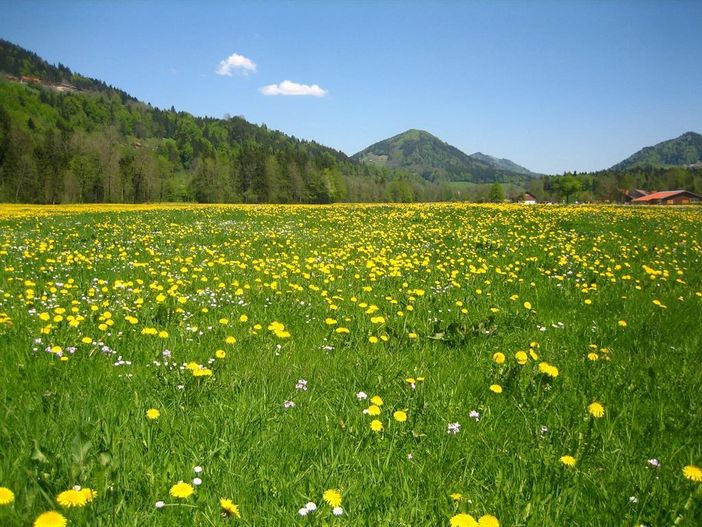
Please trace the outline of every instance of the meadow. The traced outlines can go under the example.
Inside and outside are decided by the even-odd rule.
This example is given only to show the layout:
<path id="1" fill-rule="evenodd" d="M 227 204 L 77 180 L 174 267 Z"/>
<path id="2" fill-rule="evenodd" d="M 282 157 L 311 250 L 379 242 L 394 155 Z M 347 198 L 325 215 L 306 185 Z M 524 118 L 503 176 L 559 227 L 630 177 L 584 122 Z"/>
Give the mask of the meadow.
<path id="1" fill-rule="evenodd" d="M 0 206 L 0 526 L 481 526 L 700 526 L 702 517 L 702 208 L 434 204 L 424 205 L 246 206 Z"/>

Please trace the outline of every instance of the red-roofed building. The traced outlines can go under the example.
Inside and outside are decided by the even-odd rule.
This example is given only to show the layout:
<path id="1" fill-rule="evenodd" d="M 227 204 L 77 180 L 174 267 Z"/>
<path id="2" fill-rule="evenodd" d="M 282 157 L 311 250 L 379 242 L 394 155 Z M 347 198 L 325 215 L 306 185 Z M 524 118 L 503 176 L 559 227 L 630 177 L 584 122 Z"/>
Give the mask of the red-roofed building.
<path id="1" fill-rule="evenodd" d="M 671 191 L 666 191 L 656 192 L 631 200 L 631 204 L 668 205 L 679 205 L 695 203 L 699 203 L 702 201 L 702 197 L 685 190 L 675 190 Z"/>

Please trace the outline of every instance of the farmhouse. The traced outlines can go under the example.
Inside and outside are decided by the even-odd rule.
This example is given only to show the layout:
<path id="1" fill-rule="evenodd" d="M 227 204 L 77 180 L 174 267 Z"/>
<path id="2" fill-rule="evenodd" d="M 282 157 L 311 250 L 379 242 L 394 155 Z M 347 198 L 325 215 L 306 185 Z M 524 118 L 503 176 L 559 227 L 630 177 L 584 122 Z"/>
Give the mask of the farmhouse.
<path id="1" fill-rule="evenodd" d="M 635 199 L 649 195 L 650 193 L 649 191 L 640 189 L 634 189 L 630 191 L 624 190 L 620 191 L 623 193 L 625 202 L 628 203 L 632 202 Z"/>
<path id="2" fill-rule="evenodd" d="M 662 191 L 649 194 L 636 198 L 631 201 L 632 204 L 667 205 L 678 205 L 696 203 L 702 202 L 702 197 L 685 190 L 675 190 L 671 191 Z"/>
<path id="3" fill-rule="evenodd" d="M 537 200 L 535 196 L 529 192 L 525 192 L 520 198 L 517 202 L 524 204 L 536 204 Z"/>

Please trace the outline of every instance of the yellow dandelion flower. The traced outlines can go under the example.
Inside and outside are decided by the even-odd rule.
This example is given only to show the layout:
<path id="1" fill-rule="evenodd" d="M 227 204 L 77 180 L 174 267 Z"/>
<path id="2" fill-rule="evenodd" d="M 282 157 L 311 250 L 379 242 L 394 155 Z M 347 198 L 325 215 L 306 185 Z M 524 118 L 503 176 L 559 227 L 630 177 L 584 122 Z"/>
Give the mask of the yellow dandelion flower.
<path id="1" fill-rule="evenodd" d="M 220 498 L 219 502 L 220 506 L 225 513 L 230 516 L 233 516 L 237 518 L 241 518 L 241 514 L 238 505 L 234 504 L 232 500 L 227 498 Z"/>
<path id="2" fill-rule="evenodd" d="M 568 455 L 565 455 L 560 458 L 561 462 L 565 465 L 569 467 L 574 467 L 576 464 L 577 460 L 572 456 Z"/>
<path id="3" fill-rule="evenodd" d="M 393 418 L 398 422 L 402 422 L 400 423 L 407 421 L 407 415 L 406 411 L 400 410 L 397 411 L 393 413 Z"/>
<path id="4" fill-rule="evenodd" d="M 370 426 L 371 430 L 377 433 L 382 432 L 384 427 L 383 426 L 382 422 L 376 419 L 370 423 Z"/>
<path id="5" fill-rule="evenodd" d="M 335 328 L 335 332 L 339 334 L 346 334 L 350 333 L 350 330 L 347 328 L 342 326 Z"/>
<path id="6" fill-rule="evenodd" d="M 86 487 L 87 488 L 83 488 L 79 491 L 83 494 L 85 498 L 88 503 L 93 501 L 97 496 L 97 491 L 94 490 Z"/>
<path id="7" fill-rule="evenodd" d="M 589 352 L 587 355 L 588 360 L 592 361 L 596 361 L 599 359 L 599 355 L 597 353 L 593 352 Z"/>
<path id="8" fill-rule="evenodd" d="M 532 306 L 530 302 L 526 301 L 525 301 L 523 305 L 525 309 L 530 310 L 532 309 Z"/>
<path id="9" fill-rule="evenodd" d="M 86 505 L 88 501 L 85 494 L 78 490 L 71 489 L 66 491 L 61 492 L 56 498 L 57 503 L 63 507 L 69 508 L 76 507 L 82 507 Z"/>
<path id="10" fill-rule="evenodd" d="M 450 497 L 453 501 L 458 502 L 462 500 L 463 499 L 463 495 L 460 493 L 456 493 L 458 492 L 450 494 Z"/>
<path id="11" fill-rule="evenodd" d="M 698 482 L 702 482 L 702 468 L 694 465 L 688 465 L 683 468 L 683 473 L 684 477 L 692 481 Z"/>
<path id="12" fill-rule="evenodd" d="M 172 497 L 182 499 L 186 499 L 194 493 L 194 489 L 192 485 L 184 482 L 182 480 L 172 486 L 169 493 Z"/>
<path id="13" fill-rule="evenodd" d="M 594 400 L 587 408 L 588 412 L 595 418 L 599 418 L 603 417 L 605 413 L 605 409 L 602 404 Z"/>
<path id="14" fill-rule="evenodd" d="M 374 344 L 378 343 L 379 339 L 375 336 L 370 336 L 369 338 L 369 342 L 373 344 Z"/>
<path id="15" fill-rule="evenodd" d="M 478 521 L 479 527 L 500 527 L 499 520 L 495 516 L 487 514 L 489 515 L 484 515 L 480 517 Z"/>
<path id="16" fill-rule="evenodd" d="M 327 489 L 323 494 L 323 499 L 329 506 L 333 507 L 337 507 L 341 505 L 342 501 L 342 495 L 338 489 Z"/>
<path id="17" fill-rule="evenodd" d="M 519 351 L 515 353 L 515 358 L 517 361 L 519 365 L 524 365 L 527 363 L 528 359 L 527 353 L 523 351 Z"/>
<path id="18" fill-rule="evenodd" d="M 199 377 L 212 376 L 213 374 L 212 370 L 208 368 L 200 367 L 200 368 L 193 370 L 192 369 L 192 373 L 193 377 Z"/>
<path id="19" fill-rule="evenodd" d="M 223 350 L 219 349 L 215 351 L 215 357 L 218 359 L 224 359 L 226 356 L 226 352 Z"/>
<path id="20" fill-rule="evenodd" d="M 539 364 L 539 371 L 544 374 L 548 376 L 553 378 L 558 377 L 559 373 L 558 369 L 554 366 L 544 361 Z"/>
<path id="21" fill-rule="evenodd" d="M 227 336 L 225 339 L 225 343 L 228 344 L 235 344 L 236 342 L 236 338 L 233 336 Z"/>
<path id="22" fill-rule="evenodd" d="M 68 521 L 63 515 L 58 512 L 54 511 L 49 511 L 41 514 L 36 518 L 33 524 L 33 527 L 64 527 L 67 525 Z"/>
<path id="23" fill-rule="evenodd" d="M 239 317 L 239 321 L 243 323 L 247 322 L 249 319 L 249 317 L 247 315 L 243 314 Z"/>
<path id="24" fill-rule="evenodd" d="M 376 395 L 370 399 L 370 401 L 371 403 L 378 406 L 382 406 L 383 404 L 383 400 L 380 396 Z"/>
<path id="25" fill-rule="evenodd" d="M 9 505 L 14 501 L 15 497 L 14 493 L 8 488 L 4 487 L 0 487 L 0 505 Z"/>
<path id="26" fill-rule="evenodd" d="M 374 404 L 373 404 L 368 407 L 367 411 L 368 415 L 372 416 L 376 416 L 381 414 L 381 410 L 379 406 Z"/>
<path id="27" fill-rule="evenodd" d="M 478 522 L 470 515 L 465 513 L 461 513 L 451 517 L 450 522 L 450 527 L 479 527 Z"/>
<path id="28" fill-rule="evenodd" d="M 146 417 L 151 420 L 157 420 L 160 416 L 160 412 L 159 410 L 154 408 L 149 408 L 146 413 Z"/>
<path id="29" fill-rule="evenodd" d="M 497 352 L 493 354 L 492 359 L 496 364 L 502 364 L 505 362 L 506 358 L 504 354 L 500 352 Z"/>
<path id="30" fill-rule="evenodd" d="M 503 390 L 501 386 L 497 384 L 491 384 L 489 388 L 491 392 L 498 394 L 502 393 Z"/>
<path id="31" fill-rule="evenodd" d="M 619 320 L 618 323 L 619 326 L 622 327 L 627 327 L 627 322 L 624 320 Z"/>

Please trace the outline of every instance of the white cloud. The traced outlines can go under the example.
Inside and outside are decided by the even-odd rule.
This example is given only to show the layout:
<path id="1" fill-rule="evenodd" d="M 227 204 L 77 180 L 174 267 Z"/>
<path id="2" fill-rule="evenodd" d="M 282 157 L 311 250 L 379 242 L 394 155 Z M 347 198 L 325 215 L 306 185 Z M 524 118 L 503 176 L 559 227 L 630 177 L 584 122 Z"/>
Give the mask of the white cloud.
<path id="1" fill-rule="evenodd" d="M 266 96 L 283 95 L 305 96 L 324 97 L 328 92 L 316 84 L 309 85 L 296 83 L 285 79 L 282 83 L 267 85 L 261 88 L 260 87 L 260 92 Z"/>
<path id="2" fill-rule="evenodd" d="M 232 76 L 232 73 L 236 70 L 241 70 L 244 75 L 248 74 L 250 72 L 255 72 L 257 67 L 255 63 L 250 59 L 240 54 L 235 53 L 220 62 L 216 71 L 216 74 L 224 76 Z"/>

